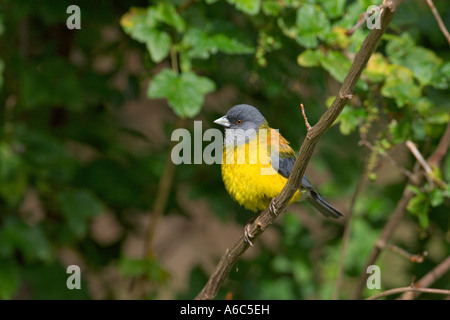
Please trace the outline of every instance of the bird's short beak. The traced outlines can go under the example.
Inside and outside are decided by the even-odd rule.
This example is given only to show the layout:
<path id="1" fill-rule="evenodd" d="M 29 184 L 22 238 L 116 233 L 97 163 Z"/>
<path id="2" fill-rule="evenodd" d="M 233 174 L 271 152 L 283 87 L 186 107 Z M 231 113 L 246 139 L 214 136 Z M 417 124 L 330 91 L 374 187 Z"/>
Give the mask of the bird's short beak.
<path id="1" fill-rule="evenodd" d="M 226 117 L 227 116 L 224 116 L 214 121 L 214 123 L 221 125 L 225 127 L 230 127 L 230 125 L 231 125 L 229 121 Z"/>

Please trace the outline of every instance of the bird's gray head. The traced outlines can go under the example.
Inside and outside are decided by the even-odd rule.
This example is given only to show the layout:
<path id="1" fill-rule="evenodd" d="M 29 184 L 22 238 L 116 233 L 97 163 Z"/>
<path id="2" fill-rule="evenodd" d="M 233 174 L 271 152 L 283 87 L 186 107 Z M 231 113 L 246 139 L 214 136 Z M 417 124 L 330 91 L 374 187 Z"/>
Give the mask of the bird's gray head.
<path id="1" fill-rule="evenodd" d="M 223 126 L 230 129 L 240 129 L 245 130 L 252 129 L 256 130 L 263 125 L 268 125 L 265 119 L 259 111 L 259 110 L 252 106 L 247 104 L 241 104 L 233 107 L 228 111 L 226 115 L 214 121 L 214 122 Z"/>
<path id="2" fill-rule="evenodd" d="M 233 107 L 228 111 L 226 115 L 214 121 L 214 123 L 219 124 L 226 127 L 226 139 L 225 144 L 234 143 L 238 145 L 244 142 L 247 142 L 253 138 L 258 130 L 262 128 L 267 128 L 267 122 L 258 109 L 250 105 L 245 104 L 241 104 Z"/>

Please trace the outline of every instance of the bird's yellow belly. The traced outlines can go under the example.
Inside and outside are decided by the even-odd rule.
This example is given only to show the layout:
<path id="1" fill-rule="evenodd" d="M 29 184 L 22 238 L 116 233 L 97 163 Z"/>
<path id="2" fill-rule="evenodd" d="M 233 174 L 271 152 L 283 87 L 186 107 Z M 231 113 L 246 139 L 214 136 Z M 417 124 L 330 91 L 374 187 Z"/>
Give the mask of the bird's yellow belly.
<path id="1" fill-rule="evenodd" d="M 226 163 L 226 152 L 224 152 L 223 162 L 221 166 L 222 176 L 226 189 L 233 199 L 248 210 L 257 211 L 266 209 L 270 205 L 270 200 L 278 195 L 288 180 L 273 169 L 268 158 L 264 159 L 265 161 L 258 159 L 252 162 L 248 156 L 243 164 L 237 163 L 236 150 L 243 147 L 237 147 L 234 152 L 234 163 Z M 298 191 L 294 196 L 291 202 L 298 200 L 301 194 Z"/>

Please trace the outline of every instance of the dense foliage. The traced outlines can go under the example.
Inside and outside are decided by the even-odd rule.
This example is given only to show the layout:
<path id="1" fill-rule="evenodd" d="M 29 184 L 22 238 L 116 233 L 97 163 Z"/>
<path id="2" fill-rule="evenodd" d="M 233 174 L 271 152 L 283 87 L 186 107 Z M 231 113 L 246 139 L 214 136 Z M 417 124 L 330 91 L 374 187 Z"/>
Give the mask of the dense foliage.
<path id="1" fill-rule="evenodd" d="M 375 0 L 268 0 L 76 1 L 81 10 L 81 30 L 66 27 L 68 1 L 2 1 L 0 17 L 0 298 L 68 299 L 89 298 L 192 298 L 200 291 L 218 257 L 242 231 L 243 224 L 253 215 L 231 201 L 222 184 L 219 165 L 195 164 L 174 165 L 170 162 L 171 134 L 177 126 L 193 131 L 193 120 L 203 120 L 203 131 L 236 103 L 255 104 L 297 151 L 306 131 L 298 104 L 303 103 L 311 125 L 315 123 L 334 99 L 354 57 L 369 32 L 365 24 L 349 33 L 370 5 L 382 3 Z M 425 1 L 404 1 L 359 81 L 354 95 L 334 125 L 321 139 L 307 172 L 320 191 L 343 212 L 353 211 L 340 298 L 350 298 L 372 247 L 400 198 L 416 159 L 404 143 L 411 140 L 425 159 L 434 152 L 450 120 L 450 49 Z M 292 205 L 234 268 L 218 297 L 231 293 L 234 299 L 330 299 L 336 286 L 344 223 L 323 219 L 306 204 Z M 423 263 L 415 263 L 394 252 L 385 251 L 377 263 L 381 269 L 381 289 L 365 290 L 364 297 L 386 289 L 409 285 L 414 277 L 420 278 L 449 255 L 450 158 L 447 154 L 441 166 L 433 167 L 422 185 L 411 187 L 415 194 L 408 205 L 404 219 L 390 242 L 413 254 L 428 253 Z M 82 290 L 68 290 L 66 267 L 72 263 L 81 266 Z M 444 21 L 450 28 L 450 7 L 443 1 L 434 1 Z M 448 274 L 433 285 L 450 290 Z M 151 221 L 152 211 L 163 215 Z M 148 235 L 150 222 L 155 227 Z"/>

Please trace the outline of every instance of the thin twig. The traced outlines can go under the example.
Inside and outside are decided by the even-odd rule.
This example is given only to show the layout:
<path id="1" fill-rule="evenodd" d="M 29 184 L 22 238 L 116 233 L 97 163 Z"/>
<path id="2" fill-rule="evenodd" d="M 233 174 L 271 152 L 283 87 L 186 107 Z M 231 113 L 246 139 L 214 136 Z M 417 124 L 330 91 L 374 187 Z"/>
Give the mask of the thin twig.
<path id="1" fill-rule="evenodd" d="M 445 295 L 450 295 L 450 290 L 439 289 L 431 288 L 426 288 L 406 287 L 402 287 L 400 288 L 391 289 L 380 293 L 367 298 L 366 300 L 374 300 L 391 295 L 406 292 L 421 292 L 438 294 Z"/>
<path id="2" fill-rule="evenodd" d="M 399 247 L 391 244 L 386 244 L 385 248 L 390 250 L 393 252 L 397 253 L 402 256 L 406 258 L 412 262 L 418 263 L 422 263 L 428 254 L 427 250 L 420 254 L 412 254 L 402 248 Z"/>
<path id="3" fill-rule="evenodd" d="M 358 283 L 353 296 L 353 299 L 360 299 L 362 293 L 366 285 L 366 281 L 368 277 L 366 271 L 369 266 L 374 264 L 380 254 L 385 247 L 388 240 L 392 235 L 401 221 L 403 217 L 409 202 L 415 194 L 407 187 L 411 184 L 417 184 L 421 183 L 421 166 L 416 161 L 413 171 L 413 176 L 405 186 L 402 196 L 398 202 L 392 215 L 384 226 L 382 231 L 370 253 L 365 266 L 361 272 Z"/>
<path id="4" fill-rule="evenodd" d="M 305 121 L 305 125 L 307 129 L 308 132 L 311 128 L 311 127 L 306 116 L 306 115 L 303 104 L 301 103 L 300 105 L 302 113 L 303 116 Z"/>
<path id="5" fill-rule="evenodd" d="M 398 164 L 396 160 L 391 157 L 388 152 L 386 152 L 382 153 L 377 150 L 375 146 L 374 146 L 368 141 L 364 139 L 363 139 L 359 141 L 359 145 L 362 145 L 366 147 L 370 150 L 382 156 L 387 160 L 388 160 L 391 165 L 396 167 L 402 174 L 409 178 L 411 178 L 413 174 L 412 172 L 406 169 L 402 166 Z"/>
<path id="6" fill-rule="evenodd" d="M 267 209 L 252 223 L 248 229 L 251 237 L 256 240 L 284 211 L 289 202 L 301 186 L 303 176 L 310 159 L 317 144 L 320 138 L 331 126 L 342 111 L 348 101 L 351 97 L 362 72 L 384 33 L 389 25 L 394 15 L 402 0 L 391 0 L 389 10 L 383 10 L 380 16 L 381 25 L 380 29 L 372 29 L 362 44 L 360 49 L 355 58 L 337 96 L 332 104 L 316 124 L 307 132 L 307 137 L 302 144 L 288 181 L 280 193 L 275 199 L 277 215 L 272 214 L 271 210 Z M 244 241 L 244 236 L 241 236 L 225 253 L 221 258 L 215 270 L 202 290 L 195 299 L 213 299 L 217 294 L 222 284 L 228 275 L 232 267 L 242 254 L 247 250 L 249 246 L 248 242 Z"/>
<path id="7" fill-rule="evenodd" d="M 373 11 L 371 12 L 365 12 L 365 13 L 360 15 L 360 18 L 356 24 L 350 29 L 346 31 L 346 35 L 348 36 L 352 36 L 355 31 L 363 25 L 366 21 L 373 13 Z M 380 14 L 381 14 L 381 10 L 388 6 L 386 4 L 385 2 L 379 5 L 380 10 Z"/>
<path id="8" fill-rule="evenodd" d="M 368 266 L 374 264 L 382 250 L 383 250 L 387 242 L 402 219 L 406 210 L 406 208 L 410 200 L 415 194 L 408 188 L 409 184 L 418 185 L 422 185 L 423 176 L 420 171 L 421 166 L 418 161 L 417 161 L 414 167 L 412 177 L 408 180 L 401 198 L 398 203 L 393 213 L 384 227 L 375 245 L 370 254 L 365 266 L 362 271 L 355 291 L 352 299 L 359 299 L 364 289 L 368 275 L 366 272 Z M 433 165 L 439 166 L 447 152 L 450 144 L 450 121 L 447 126 L 446 131 L 442 137 L 436 149 L 432 154 L 429 159 L 433 159 Z"/>
<path id="9" fill-rule="evenodd" d="M 439 14 L 432 0 L 426 0 L 426 1 L 430 8 L 437 22 L 439 27 L 446 39 L 450 46 L 450 35 Z"/>
<path id="10" fill-rule="evenodd" d="M 423 168 L 426 174 L 425 176 L 429 183 L 432 189 L 434 185 L 434 181 L 432 177 L 432 170 L 431 168 L 416 146 L 412 141 L 408 140 L 405 143 L 408 148 Z"/>
<path id="11" fill-rule="evenodd" d="M 165 168 L 163 173 L 159 181 L 155 201 L 151 213 L 149 217 L 150 220 L 146 234 L 146 239 L 144 249 L 144 258 L 148 258 L 153 256 L 154 252 L 152 243 L 157 225 L 166 208 L 168 201 L 169 195 L 173 182 L 176 167 L 172 160 L 171 160 L 170 151 L 166 158 Z M 171 147 L 175 146 L 172 142 Z"/>
<path id="12" fill-rule="evenodd" d="M 167 157 L 163 173 L 158 184 L 158 187 L 154 204 L 149 218 L 150 220 L 146 235 L 146 239 L 144 247 L 144 258 L 152 257 L 154 253 L 152 245 L 153 239 L 157 225 L 167 206 L 169 195 L 173 182 L 176 167 L 171 158 L 170 149 L 171 151 L 176 142 L 172 141 L 170 147 Z M 179 72 L 179 67 L 177 54 L 177 50 L 175 46 L 171 46 L 170 50 L 171 62 L 172 71 Z M 184 127 L 184 120 L 178 117 L 176 127 L 179 128 Z"/>
<path id="13" fill-rule="evenodd" d="M 432 169 L 431 168 L 416 146 L 412 141 L 408 140 L 405 143 L 408 148 L 411 152 L 413 154 L 424 169 L 427 174 L 429 175 L 432 173 Z"/>
<path id="14" fill-rule="evenodd" d="M 351 231 L 351 222 L 354 211 L 354 207 L 358 196 L 363 189 L 364 185 L 367 180 L 367 175 L 362 172 L 360 176 L 359 180 L 352 197 L 349 210 L 346 216 L 343 238 L 342 239 L 341 251 L 339 264 L 337 277 L 336 282 L 335 289 L 333 293 L 333 300 L 339 299 L 339 292 L 342 285 L 343 273 L 344 275 L 345 258 L 347 250 L 347 246 L 349 242 Z M 362 167 L 365 168 L 365 166 Z"/>
<path id="15" fill-rule="evenodd" d="M 444 157 L 447 153 L 450 145 L 450 122 L 448 122 L 444 133 L 440 140 L 438 145 L 435 150 L 427 160 L 427 162 L 431 167 L 438 166 Z"/>
<path id="16" fill-rule="evenodd" d="M 170 48 L 171 66 L 172 70 L 177 73 L 181 71 L 179 69 L 178 56 L 178 50 L 175 45 L 172 45 Z"/>
<path id="17" fill-rule="evenodd" d="M 417 288 L 430 286 L 450 270 L 450 256 L 449 256 L 440 263 L 417 282 L 413 286 Z M 404 300 L 410 300 L 416 298 L 421 292 L 407 292 L 397 299 Z"/>

